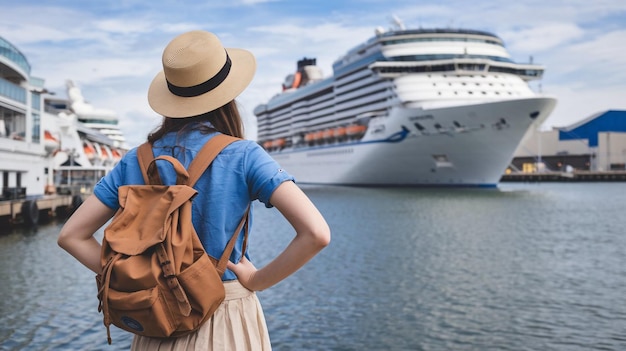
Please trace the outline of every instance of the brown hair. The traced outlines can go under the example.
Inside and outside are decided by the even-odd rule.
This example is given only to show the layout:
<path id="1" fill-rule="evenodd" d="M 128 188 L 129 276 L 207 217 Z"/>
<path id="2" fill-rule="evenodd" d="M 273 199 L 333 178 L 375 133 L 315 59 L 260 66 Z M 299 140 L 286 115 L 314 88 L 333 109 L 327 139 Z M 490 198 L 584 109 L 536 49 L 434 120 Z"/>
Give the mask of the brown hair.
<path id="1" fill-rule="evenodd" d="M 218 131 L 224 134 L 240 138 L 244 138 L 243 123 L 234 99 L 225 105 L 217 109 L 198 116 L 183 118 L 172 118 L 164 117 L 161 125 L 155 130 L 148 135 L 148 141 L 152 144 L 161 138 L 166 134 L 172 132 L 177 132 L 178 137 L 187 132 L 197 128 L 202 133 L 207 134 L 216 131 Z M 203 122 L 210 122 L 213 128 L 201 123 Z"/>

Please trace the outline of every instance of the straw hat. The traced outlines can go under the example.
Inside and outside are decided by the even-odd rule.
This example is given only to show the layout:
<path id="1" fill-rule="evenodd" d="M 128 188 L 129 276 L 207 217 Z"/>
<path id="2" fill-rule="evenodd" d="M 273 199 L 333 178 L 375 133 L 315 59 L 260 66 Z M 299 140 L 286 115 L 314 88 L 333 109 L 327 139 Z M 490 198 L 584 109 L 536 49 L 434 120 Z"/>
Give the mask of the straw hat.
<path id="1" fill-rule="evenodd" d="M 230 48 L 225 49 L 215 35 L 205 31 L 197 30 L 181 34 L 173 39 L 165 48 L 162 56 L 163 70 L 156 75 L 151 84 L 148 91 L 148 100 L 151 107 L 154 111 L 166 117 L 175 118 L 182 118 L 195 116 L 212 111 L 226 104 L 237 97 L 248 85 L 251 81 L 255 72 L 256 64 L 254 56 L 247 50 Z"/>

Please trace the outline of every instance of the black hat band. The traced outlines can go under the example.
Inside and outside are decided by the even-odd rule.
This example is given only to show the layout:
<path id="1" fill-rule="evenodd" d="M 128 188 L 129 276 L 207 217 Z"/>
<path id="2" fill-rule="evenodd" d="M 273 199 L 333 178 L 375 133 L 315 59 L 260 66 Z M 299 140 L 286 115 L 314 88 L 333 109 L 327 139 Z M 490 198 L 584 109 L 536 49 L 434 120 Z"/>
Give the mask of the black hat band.
<path id="1" fill-rule="evenodd" d="M 201 95 L 206 93 L 216 88 L 225 80 L 228 75 L 231 68 L 231 60 L 227 53 L 226 55 L 226 61 L 224 65 L 220 71 L 214 76 L 208 80 L 204 82 L 194 86 L 187 87 L 183 87 L 177 86 L 171 83 L 166 79 L 168 88 L 171 93 L 178 96 L 183 97 L 193 97 Z"/>

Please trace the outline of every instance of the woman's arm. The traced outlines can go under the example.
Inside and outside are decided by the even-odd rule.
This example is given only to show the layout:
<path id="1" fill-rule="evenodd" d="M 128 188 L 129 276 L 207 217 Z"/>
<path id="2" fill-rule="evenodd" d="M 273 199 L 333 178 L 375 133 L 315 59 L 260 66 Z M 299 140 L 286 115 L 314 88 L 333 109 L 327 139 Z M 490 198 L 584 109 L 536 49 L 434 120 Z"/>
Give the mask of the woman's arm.
<path id="1" fill-rule="evenodd" d="M 291 181 L 285 181 L 275 190 L 270 199 L 271 204 L 277 208 L 294 228 L 296 235 L 284 251 L 264 267 L 258 270 L 244 257 L 238 264 L 228 263 L 228 268 L 236 274 L 240 283 L 250 290 L 262 290 L 272 286 L 284 279 L 299 269 L 330 243 L 330 230 L 324 218 L 315 206 L 299 187 Z"/>
<path id="2" fill-rule="evenodd" d="M 114 215 L 115 211 L 105 205 L 95 196 L 91 195 L 85 201 L 72 215 L 67 221 L 61 230 L 58 239 L 58 245 L 64 249 L 73 256 L 80 262 L 95 273 L 100 273 L 101 269 L 100 256 L 101 245 L 93 236 L 96 231 L 100 228 Z"/>

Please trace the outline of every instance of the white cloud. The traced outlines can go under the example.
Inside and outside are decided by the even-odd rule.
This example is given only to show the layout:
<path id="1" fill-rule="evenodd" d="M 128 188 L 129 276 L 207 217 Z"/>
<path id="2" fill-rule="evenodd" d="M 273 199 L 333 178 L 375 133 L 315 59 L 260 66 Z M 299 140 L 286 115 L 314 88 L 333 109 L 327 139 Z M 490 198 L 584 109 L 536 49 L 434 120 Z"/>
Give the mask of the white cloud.
<path id="1" fill-rule="evenodd" d="M 560 46 L 581 38 L 585 35 L 585 31 L 575 24 L 571 23 L 554 23 L 536 26 L 503 33 L 501 34 L 507 38 L 507 45 L 510 50 L 516 52 L 522 52 L 531 53 L 540 52 L 552 49 L 556 49 Z"/>
<path id="2" fill-rule="evenodd" d="M 575 121 L 604 109 L 623 108 L 626 59 L 619 44 L 626 42 L 626 23 L 622 20 L 626 11 L 626 2 L 609 0 L 584 1 L 580 0 L 521 0 L 514 2 L 468 1 L 454 0 L 445 3 L 429 0 L 419 2 L 399 0 L 391 2 L 359 1 L 358 6 L 349 2 L 319 2 L 316 6 L 291 2 L 277 4 L 270 0 L 241 0 L 234 2 L 207 2 L 189 3 L 184 6 L 172 1 L 113 1 L 106 3 L 65 2 L 58 5 L 33 5 L 28 1 L 6 0 L 10 3 L 3 6 L 0 33 L 25 53 L 33 67 L 33 74 L 47 80 L 50 88 L 63 90 L 65 79 L 73 79 L 83 88 L 85 97 L 97 107 L 116 110 L 120 116 L 120 124 L 130 140 L 141 141 L 160 119 L 147 105 L 145 93 L 152 78 L 160 68 L 160 57 L 163 48 L 174 35 L 192 29 L 214 30 L 227 47 L 242 47 L 251 50 L 258 59 L 258 73 L 252 84 L 239 99 L 248 125 L 254 125 L 253 108 L 280 91 L 284 77 L 295 70 L 297 60 L 303 57 L 315 57 L 326 76 L 331 74 L 333 61 L 349 49 L 372 36 L 375 26 L 389 27 L 391 14 L 395 14 L 409 27 L 460 27 L 490 31 L 504 39 L 514 59 L 525 62 L 530 55 L 546 67 L 542 90 L 556 96 L 560 102 L 548 122 Z M 305 5 L 310 11 L 298 10 Z"/>

